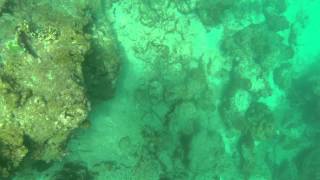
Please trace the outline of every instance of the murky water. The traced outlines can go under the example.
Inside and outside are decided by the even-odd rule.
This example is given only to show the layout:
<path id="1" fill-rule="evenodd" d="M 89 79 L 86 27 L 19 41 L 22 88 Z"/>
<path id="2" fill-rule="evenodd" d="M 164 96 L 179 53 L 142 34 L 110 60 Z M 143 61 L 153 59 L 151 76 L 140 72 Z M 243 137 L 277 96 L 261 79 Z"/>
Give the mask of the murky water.
<path id="1" fill-rule="evenodd" d="M 320 45 L 319 0 L 157 0 L 96 0 L 92 1 L 10 0 L 0 0 L 0 95 L 0 111 L 0 175 L 4 178 L 19 180 L 74 180 L 110 180 L 292 180 L 320 180 L 319 132 L 320 122 Z"/>

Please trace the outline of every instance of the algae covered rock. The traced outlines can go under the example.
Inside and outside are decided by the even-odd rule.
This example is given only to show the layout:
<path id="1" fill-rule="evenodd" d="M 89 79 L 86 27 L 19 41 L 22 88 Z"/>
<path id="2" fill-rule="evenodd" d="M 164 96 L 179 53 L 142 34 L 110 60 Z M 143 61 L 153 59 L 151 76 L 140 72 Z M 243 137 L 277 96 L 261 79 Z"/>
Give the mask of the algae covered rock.
<path id="1" fill-rule="evenodd" d="M 247 133 L 251 134 L 255 139 L 260 140 L 264 140 L 273 137 L 275 134 L 275 120 L 273 115 L 271 111 L 268 107 L 268 106 L 262 103 L 256 102 L 251 104 L 245 115 L 246 121 L 244 125 L 246 129 Z"/>
<path id="2" fill-rule="evenodd" d="M 27 148 L 24 146 L 23 141 L 23 135 L 21 130 L 17 125 L 12 123 L 13 124 L 0 124 L 1 129 L 0 134 L 0 175 L 4 176 L 8 176 L 10 171 L 14 169 L 13 168 L 17 167 L 22 160 L 23 158 L 28 152 Z"/>
<path id="3" fill-rule="evenodd" d="M 296 164 L 298 171 L 298 179 L 319 179 L 319 172 L 320 168 L 319 149 L 320 151 L 319 145 L 315 145 L 317 146 L 307 148 L 303 150 L 299 153 L 298 154 L 296 158 Z"/>
<path id="4" fill-rule="evenodd" d="M 233 8 L 234 8 L 236 1 L 232 0 L 223 0 L 225 1 L 217 0 L 210 0 L 208 1 L 204 0 L 200 0 L 199 2 L 198 0 L 196 11 L 199 18 L 202 23 L 206 26 L 210 26 L 220 24 L 223 20 L 228 12 L 229 11 Z"/>
<path id="5" fill-rule="evenodd" d="M 99 17 L 98 21 L 91 25 L 91 39 L 90 43 L 91 47 L 86 55 L 86 59 L 82 65 L 84 74 L 85 86 L 87 90 L 90 101 L 98 102 L 109 98 L 113 96 L 115 92 L 116 81 L 120 70 L 119 61 L 119 47 L 113 42 L 117 41 L 114 35 L 113 30 L 110 23 L 105 17 Z"/>
<path id="6" fill-rule="evenodd" d="M 0 13 L 2 13 L 2 9 L 5 4 L 7 0 L 0 0 Z"/>
<path id="7" fill-rule="evenodd" d="M 287 45 L 283 42 L 283 38 L 275 32 L 270 30 L 266 23 L 261 23 L 259 24 L 254 24 L 250 25 L 239 31 L 238 31 L 231 36 L 224 39 L 222 43 L 221 49 L 225 55 L 232 57 L 237 57 L 234 58 L 236 63 L 241 63 L 241 61 L 250 61 L 266 70 L 271 69 L 276 65 L 282 63 L 280 62 L 285 62 L 289 59 L 293 57 L 294 53 L 293 49 Z"/>
<path id="8" fill-rule="evenodd" d="M 93 180 L 94 178 L 94 173 L 88 170 L 88 168 L 81 162 L 68 162 L 64 164 L 62 169 L 59 171 L 57 173 L 54 178 L 56 180 L 74 179 L 83 180 Z"/>
<path id="9" fill-rule="evenodd" d="M 63 5 L 55 6 L 46 1 L 17 1 L 10 2 L 9 11 L 0 16 L 0 47 L 0 153 L 0 176 L 6 177 L 17 167 L 26 156 L 30 159 L 48 161 L 54 160 L 62 156 L 65 143 L 73 130 L 86 120 L 90 107 L 86 89 L 83 71 L 83 64 L 94 38 L 85 31 L 92 19 L 87 9 L 91 8 L 85 3 L 73 3 L 74 9 L 70 8 L 68 12 L 63 11 Z M 113 78 L 107 79 L 107 83 L 115 79 L 116 74 L 108 74 Z M 119 64 L 112 59 L 109 64 Z M 114 38 L 109 44 L 115 43 Z M 103 58 L 109 58 L 105 54 Z M 103 63 L 108 64 L 109 60 Z"/>
<path id="10" fill-rule="evenodd" d="M 288 98 L 291 105 L 296 108 L 300 110 L 302 116 L 304 121 L 312 124 L 318 126 L 320 122 L 319 120 L 320 116 L 320 104 L 319 100 L 320 96 L 320 86 L 319 69 L 320 65 L 319 61 L 316 61 L 310 65 L 302 74 L 292 79 L 292 83 L 289 89 L 288 94 Z"/>
<path id="11" fill-rule="evenodd" d="M 15 130 L 6 130 L 16 133 L 11 139 L 5 139 L 8 133 L 0 132 L 1 144 L 6 144 L 2 147 L 2 151 L 9 151 L 10 154 L 1 153 L 5 158 L 13 162 L 0 167 L 2 169 L 10 169 L 17 166 L 19 161 L 26 155 L 27 149 L 30 149 L 30 153 L 34 158 L 49 161 L 59 156 L 61 149 L 61 145 L 67 138 L 71 130 L 75 128 L 86 119 L 87 113 L 89 109 L 89 104 L 85 95 L 85 91 L 81 83 L 82 79 L 81 64 L 88 45 L 83 35 L 76 34 L 71 28 L 65 27 L 61 36 L 52 42 L 37 38 L 31 35 L 33 33 L 26 30 L 21 30 L 21 32 L 16 32 L 18 37 L 14 40 L 10 40 L 6 43 L 13 43 L 19 53 L 14 53 L 11 46 L 4 50 L 7 54 L 2 58 L 4 62 L 1 69 L 1 109 L 0 114 L 1 118 L 0 122 L 8 126 L 16 125 Z M 15 154 L 20 154 L 19 160 Z M 22 143 L 16 145 L 17 141 Z M 21 146 L 16 149 L 15 146 Z M 1 174 L 5 175 L 6 171 Z"/>

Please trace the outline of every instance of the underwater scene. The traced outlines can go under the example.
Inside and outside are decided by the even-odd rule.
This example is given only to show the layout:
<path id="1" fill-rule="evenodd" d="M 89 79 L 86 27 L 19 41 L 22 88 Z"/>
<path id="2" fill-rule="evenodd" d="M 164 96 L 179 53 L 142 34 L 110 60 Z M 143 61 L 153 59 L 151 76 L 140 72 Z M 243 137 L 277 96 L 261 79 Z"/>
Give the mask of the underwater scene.
<path id="1" fill-rule="evenodd" d="M 320 0 L 0 0 L 0 180 L 320 180 Z"/>

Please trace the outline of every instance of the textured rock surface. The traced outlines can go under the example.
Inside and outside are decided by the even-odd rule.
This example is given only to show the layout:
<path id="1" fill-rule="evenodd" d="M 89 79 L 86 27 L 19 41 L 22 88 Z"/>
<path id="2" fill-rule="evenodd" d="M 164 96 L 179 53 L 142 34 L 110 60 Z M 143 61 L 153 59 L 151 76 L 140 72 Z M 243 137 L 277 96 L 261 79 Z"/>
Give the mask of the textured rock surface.
<path id="1" fill-rule="evenodd" d="M 87 4 L 78 3 L 78 7 L 72 12 L 64 12 L 45 1 L 16 1 L 10 2 L 10 6 L 5 7 L 10 9 L 10 13 L 4 13 L 0 18 L 1 59 L 0 70 L 0 129 L 0 176 L 8 176 L 21 162 L 28 155 L 32 159 L 50 161 L 59 158 L 63 153 L 63 147 L 71 132 L 86 120 L 90 105 L 86 94 L 84 76 L 81 68 L 93 38 L 83 30 L 92 19 L 84 9 L 89 8 Z M 107 61 L 107 55 L 103 56 L 106 67 L 110 61 L 113 66 L 119 65 L 117 60 Z M 106 80 L 109 84 L 115 80 L 116 74 L 109 73 L 110 78 Z M 109 45 L 115 42 L 110 40 Z"/>
<path id="2" fill-rule="evenodd" d="M 99 17 L 99 19 L 96 23 L 92 24 L 91 31 L 91 47 L 86 56 L 86 60 L 83 64 L 84 77 L 86 86 L 90 100 L 95 102 L 107 99 L 113 96 L 115 92 L 115 88 L 117 77 L 119 73 L 120 68 L 119 63 L 119 56 L 120 52 L 119 47 L 115 44 L 116 38 L 113 34 L 114 34 L 111 25 L 105 17 Z"/>

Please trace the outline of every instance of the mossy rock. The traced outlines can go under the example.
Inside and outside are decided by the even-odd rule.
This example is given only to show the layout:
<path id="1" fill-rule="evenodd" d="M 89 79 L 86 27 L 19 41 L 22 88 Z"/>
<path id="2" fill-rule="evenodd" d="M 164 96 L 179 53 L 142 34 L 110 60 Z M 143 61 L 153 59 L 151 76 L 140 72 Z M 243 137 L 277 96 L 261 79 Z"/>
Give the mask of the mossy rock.
<path id="1" fill-rule="evenodd" d="M 270 110 L 268 106 L 262 103 L 257 102 L 253 102 L 250 106 L 245 115 L 245 116 L 244 122 L 243 120 L 245 132 L 246 132 L 252 136 L 255 140 L 264 140 L 272 138 L 275 134 L 275 120 L 271 110 Z"/>
<path id="2" fill-rule="evenodd" d="M 225 36 L 221 44 L 221 49 L 225 56 L 232 57 L 237 57 L 235 61 L 238 61 L 235 63 L 249 59 L 256 64 L 262 67 L 263 69 L 268 70 L 272 69 L 279 64 L 286 62 L 293 57 L 294 53 L 293 49 L 287 45 L 283 43 L 283 38 L 274 31 L 270 30 L 267 23 L 261 23 L 259 24 L 254 24 L 250 25 L 239 31 L 229 36 Z"/>
<path id="3" fill-rule="evenodd" d="M 2 12 L 2 8 L 3 10 L 5 3 L 8 1 L 6 0 L 0 0 L 0 15 Z"/>
<path id="4" fill-rule="evenodd" d="M 20 163 L 26 155 L 28 153 L 28 149 L 24 146 L 23 141 L 23 133 L 22 129 L 19 128 L 12 124 L 0 124 L 1 131 L 0 132 L 0 178 L 1 176 L 5 177 L 9 175 L 14 169 L 18 167 Z"/>
<path id="5" fill-rule="evenodd" d="M 201 22 L 206 26 L 210 26 L 219 25 L 224 19 L 229 11 L 235 6 L 236 2 L 235 0 L 199 0 L 197 4 L 195 9 L 198 16 Z"/>
<path id="6" fill-rule="evenodd" d="M 0 68 L 0 177 L 6 177 L 17 168 L 23 159 L 39 160 L 47 162 L 60 158 L 64 153 L 64 146 L 72 131 L 77 128 L 86 120 L 90 108 L 90 104 L 85 87 L 85 81 L 82 66 L 94 38 L 85 31 L 89 22 L 92 20 L 87 10 L 91 8 L 88 3 L 74 1 L 65 3 L 74 3 L 75 8 L 67 12 L 62 9 L 64 5 L 54 6 L 45 0 L 28 0 L 24 1 L 16 0 L 10 2 L 9 13 L 0 17 L 0 39 L 5 48 L 0 48 L 1 59 Z M 91 50 L 102 54 L 107 67 L 118 65 L 117 53 L 110 50 L 106 53 L 104 51 L 113 46 L 116 39 L 110 33 L 109 46 L 96 50 Z M 112 74 L 107 83 L 114 83 L 116 74 Z"/>
<path id="7" fill-rule="evenodd" d="M 90 1 L 81 1 L 73 0 L 64 2 L 43 0 L 16 0 L 8 1 L 0 0 L 0 38 L 1 42 L 0 57 L 0 178 L 9 176 L 19 165 L 23 159 L 44 161 L 49 162 L 61 158 L 64 153 L 64 147 L 73 130 L 79 127 L 87 118 L 90 106 L 89 98 L 99 95 L 105 95 L 106 99 L 112 97 L 119 68 L 119 59 L 115 36 L 112 32 L 111 25 L 106 18 L 96 23 L 93 19 L 102 14 L 99 0 Z M 94 68 L 85 69 L 85 64 L 93 66 Z M 1 13 L 2 6 L 6 6 L 5 13 Z M 90 86 L 99 87 L 99 90 L 92 89 Z M 96 67 L 102 67 L 102 70 L 96 71 Z M 99 79 L 99 82 L 90 80 Z"/>
<path id="8" fill-rule="evenodd" d="M 298 171 L 298 179 L 312 179 L 316 180 L 320 179 L 320 157 L 319 155 L 320 151 L 320 147 L 318 143 L 316 144 L 318 145 L 311 147 L 309 147 L 303 150 L 297 155 L 296 160 L 296 164 Z"/>

